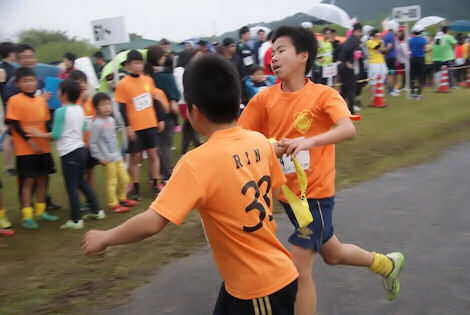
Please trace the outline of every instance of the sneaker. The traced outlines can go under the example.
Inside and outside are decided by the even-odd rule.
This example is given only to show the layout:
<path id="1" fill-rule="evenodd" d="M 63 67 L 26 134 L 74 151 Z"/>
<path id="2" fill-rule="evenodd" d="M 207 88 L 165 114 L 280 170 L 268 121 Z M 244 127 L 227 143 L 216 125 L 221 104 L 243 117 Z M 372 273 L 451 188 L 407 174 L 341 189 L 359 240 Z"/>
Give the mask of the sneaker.
<path id="1" fill-rule="evenodd" d="M 130 199 L 135 200 L 133 201 L 137 201 L 141 200 L 141 198 L 138 193 L 137 193 L 133 190 L 132 190 L 129 195 L 130 195 Z"/>
<path id="2" fill-rule="evenodd" d="M 132 207 L 137 205 L 137 202 L 133 200 L 127 199 L 123 199 L 125 200 L 121 200 L 120 203 L 122 205 L 125 207 Z"/>
<path id="3" fill-rule="evenodd" d="M 120 204 L 117 205 L 112 207 L 111 206 L 110 210 L 115 213 L 124 213 L 129 211 L 131 209 Z"/>
<path id="4" fill-rule="evenodd" d="M 397 97 L 400 96 L 400 93 L 395 91 L 393 91 L 388 94 L 393 97 Z"/>
<path id="5" fill-rule="evenodd" d="M 354 105 L 353 108 L 355 112 L 357 112 L 361 111 L 361 107 Z"/>
<path id="6" fill-rule="evenodd" d="M 6 174 L 9 176 L 17 176 L 17 171 L 15 169 L 11 168 L 10 168 L 6 170 Z"/>
<path id="7" fill-rule="evenodd" d="M 22 226 L 27 229 L 30 230 L 34 230 L 39 229 L 39 227 L 37 223 L 36 223 L 34 219 L 30 218 L 22 220 Z"/>
<path id="8" fill-rule="evenodd" d="M 0 219 L 0 228 L 5 229 L 6 229 L 12 226 L 12 224 L 8 219 L 7 217 L 3 217 L 1 218 Z"/>
<path id="9" fill-rule="evenodd" d="M 86 220 L 91 219 L 100 220 L 106 218 L 106 215 L 104 211 L 103 210 L 99 210 L 98 213 L 95 213 L 91 212 L 84 215 L 83 216 L 82 218 Z"/>
<path id="10" fill-rule="evenodd" d="M 54 203 L 51 201 L 47 203 L 47 207 L 46 210 L 57 210 L 62 209 L 62 206 Z"/>
<path id="11" fill-rule="evenodd" d="M 59 217 L 57 216 L 51 215 L 46 212 L 45 212 L 39 217 L 42 221 L 51 222 L 58 221 L 59 219 Z"/>
<path id="12" fill-rule="evenodd" d="M 16 233 L 14 232 L 16 231 L 9 229 L 1 229 L 0 227 L 0 236 L 10 236 Z"/>
<path id="13" fill-rule="evenodd" d="M 403 267 L 405 259 L 403 254 L 399 252 L 395 252 L 385 255 L 393 261 L 394 266 L 392 272 L 386 277 L 382 277 L 382 283 L 386 291 L 386 298 L 392 302 L 398 295 L 400 291 L 400 283 L 398 279 L 398 275 Z"/>
<path id="14" fill-rule="evenodd" d="M 66 223 L 60 226 L 60 229 L 63 230 L 69 229 L 74 230 L 82 229 L 84 228 L 84 224 L 83 220 L 79 220 L 78 222 L 74 222 L 73 220 L 68 220 Z"/>

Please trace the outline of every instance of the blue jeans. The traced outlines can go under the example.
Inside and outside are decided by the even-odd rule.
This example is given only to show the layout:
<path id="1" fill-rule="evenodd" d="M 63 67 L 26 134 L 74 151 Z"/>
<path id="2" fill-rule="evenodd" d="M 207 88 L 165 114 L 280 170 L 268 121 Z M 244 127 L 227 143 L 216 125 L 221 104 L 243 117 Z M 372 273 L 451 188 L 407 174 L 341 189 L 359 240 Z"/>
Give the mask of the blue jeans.
<path id="1" fill-rule="evenodd" d="M 81 218 L 79 194 L 79 189 L 85 195 L 92 212 L 98 213 L 99 207 L 96 197 L 93 191 L 87 183 L 84 178 L 87 156 L 87 150 L 83 147 L 71 152 L 61 157 L 62 170 L 70 205 L 71 214 L 71 218 L 74 222 L 78 222 Z"/>

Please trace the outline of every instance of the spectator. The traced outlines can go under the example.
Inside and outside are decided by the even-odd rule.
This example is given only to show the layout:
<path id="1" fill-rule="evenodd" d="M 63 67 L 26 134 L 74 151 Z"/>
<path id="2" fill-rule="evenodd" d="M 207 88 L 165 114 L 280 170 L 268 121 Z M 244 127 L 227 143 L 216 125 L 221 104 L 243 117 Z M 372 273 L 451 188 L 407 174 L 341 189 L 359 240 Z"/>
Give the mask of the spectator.
<path id="1" fill-rule="evenodd" d="M 323 69 L 324 67 L 333 63 L 333 46 L 331 42 L 332 37 L 331 36 L 332 33 L 330 28 L 326 27 L 322 30 L 323 38 L 318 41 L 318 52 L 316 60 L 316 64 L 320 67 L 320 75 L 317 83 L 327 84 L 328 78 L 323 78 Z"/>
<path id="2" fill-rule="evenodd" d="M 238 54 L 237 53 L 237 46 L 235 42 L 232 38 L 224 38 L 222 42 L 223 52 L 224 57 L 230 61 L 235 67 L 240 77 L 240 79 L 242 78 L 242 74 L 244 70 L 243 67 L 241 60 Z"/>
<path id="3" fill-rule="evenodd" d="M 262 67 L 258 65 L 252 65 L 251 75 L 244 79 L 244 87 L 247 91 L 249 96 L 249 100 L 255 96 L 258 92 L 263 90 L 275 84 L 276 80 L 275 76 L 270 75 L 266 75 Z"/>
<path id="4" fill-rule="evenodd" d="M 405 40 L 405 36 L 404 31 L 400 31 L 398 35 L 398 39 L 399 43 L 397 46 L 397 60 L 399 68 L 399 70 L 397 70 L 397 77 L 399 73 L 401 76 L 401 85 L 400 89 L 404 89 L 406 81 L 405 77 L 405 70 L 408 63 L 409 65 L 409 51 L 408 44 Z"/>
<path id="5" fill-rule="evenodd" d="M 395 90 L 396 78 L 396 57 L 397 59 L 396 39 L 394 31 L 390 25 L 389 29 L 386 33 L 383 39 L 385 47 L 385 53 L 386 51 L 385 59 L 388 70 L 387 81 L 387 91 L 390 96 L 399 96 L 399 91 Z"/>
<path id="6" fill-rule="evenodd" d="M 454 49 L 457 42 L 453 36 L 448 33 L 448 26 L 444 26 L 442 29 L 443 34 L 440 40 L 440 44 L 442 47 L 442 60 L 443 64 L 449 67 L 453 67 L 455 64 L 455 58 Z M 449 70 L 449 83 L 450 87 L 457 87 L 455 83 L 455 70 Z"/>
<path id="7" fill-rule="evenodd" d="M 411 53 L 410 66 L 411 97 L 416 100 L 421 100 L 422 98 L 421 92 L 424 85 L 425 71 L 425 55 L 427 40 L 421 35 L 423 28 L 419 26 L 415 26 L 413 29 L 413 37 L 409 39 L 409 45 Z M 416 81 L 419 81 L 417 86 Z"/>
<path id="8" fill-rule="evenodd" d="M 258 40 L 255 42 L 253 50 L 254 53 L 255 63 L 258 64 L 260 59 L 259 52 L 259 50 L 262 45 L 266 40 L 266 35 L 264 30 L 263 29 L 259 29 L 257 33 Z"/>
<path id="9" fill-rule="evenodd" d="M 384 54 L 387 52 L 380 34 L 377 29 L 373 29 L 370 34 L 370 39 L 366 43 L 366 47 L 368 51 L 369 59 L 368 78 L 370 79 L 369 84 L 371 87 L 371 96 L 374 92 L 374 88 L 378 81 L 378 75 L 382 83 L 384 83 L 387 73 L 387 67 L 385 61 Z"/>
<path id="10" fill-rule="evenodd" d="M 6 105 L 6 101 L 3 96 L 3 90 L 7 82 L 13 77 L 15 72 L 15 67 L 11 64 L 16 61 L 15 50 L 15 45 L 10 42 L 4 42 L 0 44 L 0 56 L 1 60 L 0 65 L 0 69 L 4 69 L 5 73 L 5 80 L 2 82 L 0 82 L 0 100 L 2 100 L 4 106 Z"/>
<path id="11" fill-rule="evenodd" d="M 334 62 L 338 61 L 339 55 L 341 49 L 341 45 L 339 40 L 336 39 L 337 34 L 335 29 L 331 29 L 331 41 L 333 48 L 333 62 Z"/>
<path id="12" fill-rule="evenodd" d="M 439 77 L 440 73 L 443 63 L 443 51 L 441 43 L 441 39 L 443 35 L 443 32 L 438 32 L 434 37 L 432 48 L 433 59 L 434 79 L 435 84 L 439 84 Z"/>
<path id="13" fill-rule="evenodd" d="M 100 51 L 96 52 L 92 55 L 92 58 L 94 69 L 98 79 L 101 79 L 101 74 L 103 69 L 106 64 L 103 53 Z"/>
<path id="14" fill-rule="evenodd" d="M 58 78 L 62 79 L 66 79 L 69 78 L 71 72 L 77 69 L 74 68 L 74 64 L 76 57 L 76 55 L 72 53 L 68 52 L 64 54 L 62 61 L 65 67 L 65 69 L 64 69 L 59 73 Z"/>

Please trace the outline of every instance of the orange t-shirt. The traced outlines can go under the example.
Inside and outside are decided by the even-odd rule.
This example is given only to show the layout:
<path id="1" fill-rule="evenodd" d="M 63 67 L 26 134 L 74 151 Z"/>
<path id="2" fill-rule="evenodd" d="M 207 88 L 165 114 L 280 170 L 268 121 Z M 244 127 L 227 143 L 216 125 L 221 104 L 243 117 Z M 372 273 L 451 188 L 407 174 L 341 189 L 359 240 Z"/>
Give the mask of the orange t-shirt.
<path id="1" fill-rule="evenodd" d="M 43 97 L 36 96 L 32 98 L 22 93 L 20 93 L 8 99 L 6 119 L 19 121 L 20 125 L 25 132 L 31 127 L 43 132 L 47 132 L 46 126 L 46 122 L 50 120 L 50 113 L 46 102 Z M 12 128 L 12 134 L 15 154 L 16 156 L 36 154 L 26 140 Z M 38 138 L 34 138 L 34 140 L 43 153 L 50 153 L 50 142 L 48 139 Z"/>
<path id="2" fill-rule="evenodd" d="M 301 137 L 308 138 L 329 131 L 340 119 L 349 117 L 350 113 L 344 100 L 337 91 L 325 85 L 317 84 L 308 81 L 303 88 L 295 92 L 282 92 L 280 83 L 259 93 L 248 103 L 239 120 L 240 126 L 247 129 L 262 132 L 266 137 L 280 140 L 284 138 L 295 139 Z M 308 151 L 302 151 L 296 156 L 304 168 L 308 178 L 307 187 L 307 197 L 317 199 L 332 197 L 335 192 L 335 145 L 327 145 L 312 148 Z M 300 197 L 300 190 L 292 160 L 284 155 L 280 160 L 282 167 L 287 179 L 287 186 Z M 281 200 L 287 201 L 281 193 Z"/>
<path id="3" fill-rule="evenodd" d="M 157 127 L 157 116 L 153 104 L 153 98 L 152 93 L 158 93 L 166 103 L 167 106 L 168 101 L 163 91 L 155 87 L 153 79 L 147 76 L 141 75 L 137 78 L 134 78 L 128 75 L 121 80 L 117 85 L 115 92 L 115 99 L 117 103 L 126 103 L 126 112 L 129 120 L 129 124 L 134 131 Z"/>
<path id="4" fill-rule="evenodd" d="M 176 166 L 168 183 L 153 203 L 150 208 L 178 226 L 191 210 L 197 208 L 201 216 L 204 228 L 217 265 L 229 293 L 240 299 L 253 299 L 271 294 L 281 289 L 296 279 L 298 275 L 290 254 L 275 236 L 276 224 L 272 216 L 272 190 L 283 184 L 285 180 L 271 145 L 263 135 L 236 127 L 215 132 L 206 143 L 183 156 Z"/>
<path id="5" fill-rule="evenodd" d="M 88 148 L 88 141 L 90 136 L 91 124 L 96 115 L 96 111 L 91 98 L 90 98 L 82 105 L 81 105 L 84 111 L 86 123 L 86 129 L 84 133 L 83 134 L 85 144 Z"/>

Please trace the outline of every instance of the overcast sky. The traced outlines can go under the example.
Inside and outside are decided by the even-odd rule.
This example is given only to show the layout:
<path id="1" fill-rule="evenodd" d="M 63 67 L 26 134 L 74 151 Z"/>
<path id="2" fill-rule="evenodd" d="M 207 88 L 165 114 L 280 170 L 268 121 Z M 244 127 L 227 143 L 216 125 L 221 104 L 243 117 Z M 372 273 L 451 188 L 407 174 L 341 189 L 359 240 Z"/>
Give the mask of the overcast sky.
<path id="1" fill-rule="evenodd" d="M 219 0 L 82 0 L 76 1 L 58 0 L 0 0 L 0 39 L 13 39 L 22 30 L 33 28 L 67 31 L 68 35 L 92 40 L 90 23 L 92 20 L 124 15 L 127 33 L 137 33 L 146 38 L 158 40 L 164 37 L 177 41 L 196 36 L 219 35 L 227 31 L 237 29 L 245 24 L 266 21 L 278 20 L 290 15 L 309 9 L 320 0 L 237 0 L 233 1 Z"/>

